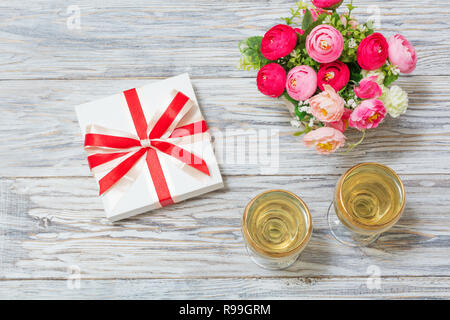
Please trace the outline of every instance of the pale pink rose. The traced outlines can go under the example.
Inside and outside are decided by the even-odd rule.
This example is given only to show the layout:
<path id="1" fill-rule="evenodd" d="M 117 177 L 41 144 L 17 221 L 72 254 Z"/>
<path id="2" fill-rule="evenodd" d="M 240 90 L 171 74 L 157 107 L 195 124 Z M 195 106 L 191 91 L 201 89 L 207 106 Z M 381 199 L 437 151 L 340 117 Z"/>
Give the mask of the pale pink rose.
<path id="1" fill-rule="evenodd" d="M 286 85 L 286 89 L 290 97 L 298 101 L 302 101 L 306 100 L 312 96 L 315 92 L 317 88 L 317 75 L 315 70 L 308 66 L 304 65 L 302 66 L 298 66 L 294 68 L 288 73 Z"/>
<path id="2" fill-rule="evenodd" d="M 338 121 L 327 123 L 325 123 L 326 128 L 327 127 L 331 127 L 338 130 L 344 133 L 349 126 L 349 120 L 351 113 L 352 115 L 353 110 L 345 108 L 344 112 L 340 120 Z"/>
<path id="3" fill-rule="evenodd" d="M 334 61 L 338 59 L 341 55 L 343 50 L 344 44 L 344 40 L 342 34 L 338 30 L 331 26 L 326 24 L 322 24 L 315 27 L 307 37 L 306 42 L 306 48 L 308 55 L 316 61 L 320 63 L 329 63 Z"/>
<path id="4" fill-rule="evenodd" d="M 344 146 L 346 138 L 342 132 L 333 128 L 327 127 L 322 127 L 310 132 L 303 137 L 303 142 L 305 146 L 310 147 L 315 147 L 316 151 L 320 154 L 329 154 L 334 152 L 340 147 Z"/>
<path id="5" fill-rule="evenodd" d="M 417 56 L 414 48 L 408 40 L 403 36 L 399 34 L 390 37 L 388 44 L 389 44 L 389 59 L 392 64 L 398 66 L 401 72 L 406 74 L 411 73 L 415 70 L 417 63 Z"/>
<path id="6" fill-rule="evenodd" d="M 372 77 L 365 78 L 360 81 L 359 86 L 355 87 L 354 91 L 356 95 L 357 96 L 362 99 L 368 99 L 377 98 L 381 96 L 382 94 L 382 90 L 380 86 L 379 86 L 377 82 L 378 76 L 370 76 Z"/>
<path id="7" fill-rule="evenodd" d="M 360 130 L 370 129 L 378 127 L 379 123 L 383 120 L 386 114 L 386 110 L 383 104 L 383 102 L 377 99 L 371 99 L 369 100 L 364 100 L 352 113 L 350 117 L 349 122 L 350 127 L 356 128 Z"/>
<path id="8" fill-rule="evenodd" d="M 330 85 L 324 84 L 324 91 L 314 96 L 309 100 L 310 108 L 311 112 L 314 117 L 320 121 L 325 122 L 334 122 L 340 120 L 344 112 L 344 106 L 345 102 L 336 92 Z"/>

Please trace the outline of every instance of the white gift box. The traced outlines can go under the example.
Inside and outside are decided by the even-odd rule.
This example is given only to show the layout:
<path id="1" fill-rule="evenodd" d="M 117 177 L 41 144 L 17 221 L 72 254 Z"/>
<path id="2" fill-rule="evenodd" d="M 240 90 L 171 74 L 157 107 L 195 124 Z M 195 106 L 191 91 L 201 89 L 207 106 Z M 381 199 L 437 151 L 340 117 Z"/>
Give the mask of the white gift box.
<path id="1" fill-rule="evenodd" d="M 156 149 L 164 177 L 171 196 L 174 202 L 179 202 L 223 187 L 222 179 L 208 132 L 175 139 L 172 143 L 201 158 L 206 162 L 209 171 L 209 175 L 199 171 L 171 156 Z M 107 191 L 101 195 L 107 218 L 113 221 L 123 219 L 156 209 L 161 206 L 145 157 L 141 157 L 127 174 Z M 145 118 L 149 123 L 149 127 L 162 115 L 170 103 L 173 90 L 181 92 L 193 101 L 192 107 L 178 122 L 177 127 L 205 120 L 202 115 L 191 83 L 187 73 L 137 88 L 136 90 Z M 109 129 L 137 136 L 137 132 L 124 93 L 120 93 L 98 100 L 77 106 L 76 112 L 83 135 L 92 130 L 92 126 Z M 107 172 L 101 170 L 91 170 L 98 183 Z M 117 166 L 123 159 L 119 158 L 109 162 L 107 166 Z M 134 176 L 135 180 L 131 181 L 127 176 Z"/>

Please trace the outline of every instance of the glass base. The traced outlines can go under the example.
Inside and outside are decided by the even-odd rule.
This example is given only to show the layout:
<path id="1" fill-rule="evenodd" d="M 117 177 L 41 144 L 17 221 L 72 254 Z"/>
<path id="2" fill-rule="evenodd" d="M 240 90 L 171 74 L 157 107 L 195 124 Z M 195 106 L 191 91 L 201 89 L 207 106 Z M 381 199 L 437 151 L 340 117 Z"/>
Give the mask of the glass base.
<path id="1" fill-rule="evenodd" d="M 289 267 L 296 262 L 299 256 L 299 254 L 290 257 L 284 258 L 275 259 L 268 258 L 264 258 L 255 253 L 248 245 L 245 245 L 246 249 L 252 261 L 257 265 L 262 268 L 270 270 L 281 270 L 285 269 Z"/>
<path id="2" fill-rule="evenodd" d="M 336 240 L 345 245 L 351 247 L 363 247 L 368 246 L 373 243 L 379 238 L 380 234 L 372 235 L 368 235 L 358 234 L 348 229 L 340 220 L 336 214 L 333 203 L 333 201 L 328 208 L 327 217 L 328 224 L 330 229 L 331 233 Z"/>

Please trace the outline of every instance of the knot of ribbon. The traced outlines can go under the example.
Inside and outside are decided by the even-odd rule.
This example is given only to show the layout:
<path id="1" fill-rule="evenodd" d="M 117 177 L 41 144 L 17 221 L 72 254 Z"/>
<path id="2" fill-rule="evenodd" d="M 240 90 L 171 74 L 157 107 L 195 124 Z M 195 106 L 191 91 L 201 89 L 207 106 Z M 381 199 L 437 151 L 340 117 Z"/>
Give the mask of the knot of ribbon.
<path id="1" fill-rule="evenodd" d="M 138 137 L 133 134 L 103 127 L 96 125 L 89 125 L 86 130 L 84 147 L 88 154 L 88 161 L 91 172 L 99 168 L 107 173 L 99 181 L 99 192 L 101 196 L 126 176 L 128 185 L 133 182 L 138 176 L 128 174 L 139 160 L 145 156 L 145 160 L 158 197 L 159 203 L 164 206 L 174 203 L 167 184 L 161 165 L 158 152 L 164 153 L 176 159 L 183 165 L 187 165 L 206 175 L 210 175 L 207 165 L 203 159 L 175 144 L 173 138 L 179 138 L 203 133 L 209 130 L 204 120 L 181 126 L 177 125 L 194 104 L 187 96 L 180 92 L 173 90 L 172 95 L 173 99 L 159 118 L 147 123 L 136 89 L 130 89 L 123 93 L 125 97 Z"/>

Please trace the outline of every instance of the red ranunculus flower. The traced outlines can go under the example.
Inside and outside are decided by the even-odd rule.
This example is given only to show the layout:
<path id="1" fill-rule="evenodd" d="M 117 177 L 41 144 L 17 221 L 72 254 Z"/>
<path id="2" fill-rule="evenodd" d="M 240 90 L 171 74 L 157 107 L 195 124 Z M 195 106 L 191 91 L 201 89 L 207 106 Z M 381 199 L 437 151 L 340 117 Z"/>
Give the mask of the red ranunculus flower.
<path id="1" fill-rule="evenodd" d="M 344 63 L 338 60 L 331 63 L 321 64 L 318 72 L 318 85 L 320 90 L 324 91 L 324 84 L 330 85 L 337 92 L 344 88 L 350 80 L 350 72 L 348 66 Z"/>
<path id="2" fill-rule="evenodd" d="M 387 59 L 389 46 L 387 41 L 383 35 L 379 33 L 374 33 L 362 40 L 358 48 L 357 53 L 357 59 L 358 63 L 362 69 L 367 70 L 374 70 L 378 69 L 384 65 Z"/>
<path id="3" fill-rule="evenodd" d="M 296 45 L 298 40 L 296 31 L 292 27 L 285 25 L 280 24 L 275 26 L 268 31 L 264 36 L 261 43 L 261 52 L 264 57 L 270 60 L 276 60 L 283 57 L 287 55 L 293 51 Z"/>
<path id="4" fill-rule="evenodd" d="M 276 63 L 271 63 L 266 65 L 259 70 L 257 77 L 257 86 L 260 92 L 271 97 L 275 98 L 280 96 L 284 93 L 287 77 L 286 71 L 280 65 Z"/>
<path id="5" fill-rule="evenodd" d="M 327 9 L 332 10 L 330 9 L 335 9 L 341 5 L 343 1 L 344 0 L 312 0 L 312 3 L 318 8 Z"/>

